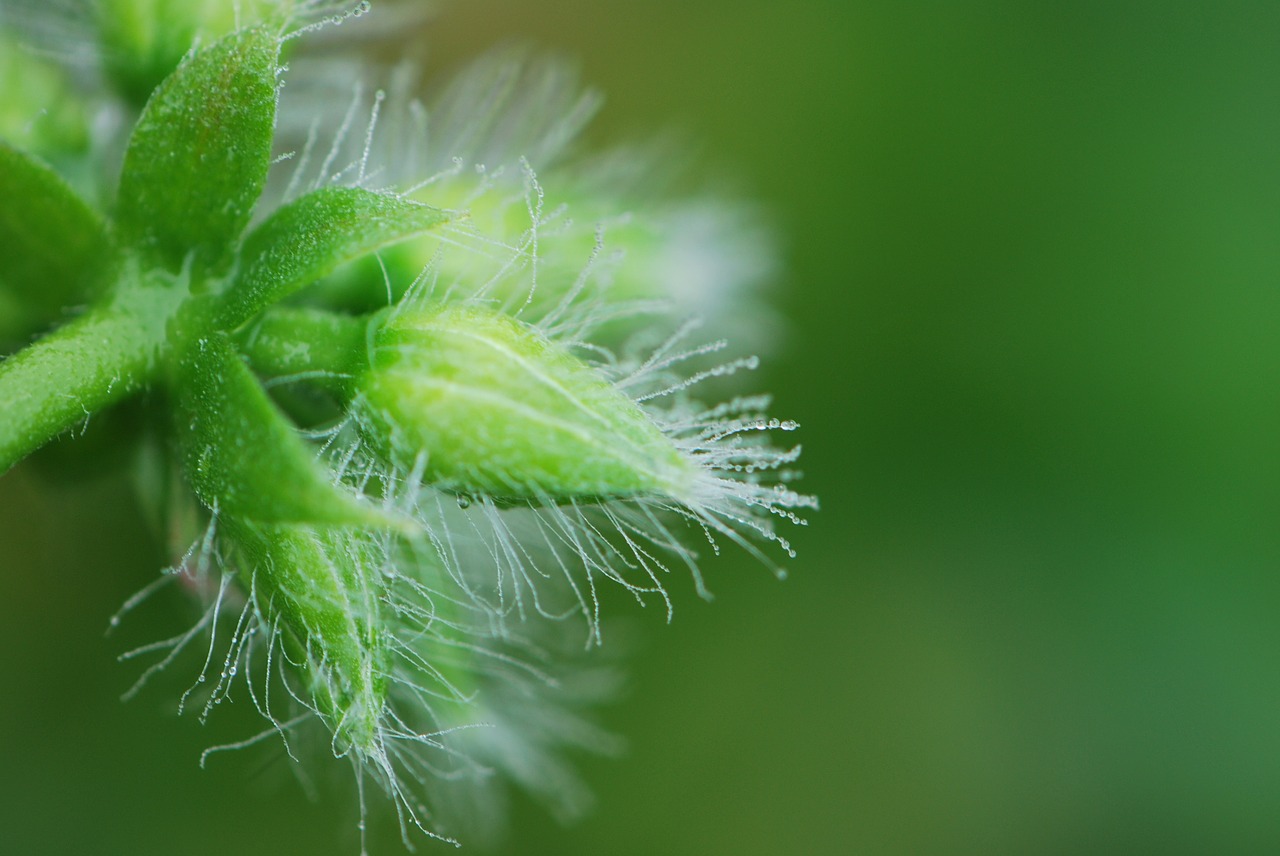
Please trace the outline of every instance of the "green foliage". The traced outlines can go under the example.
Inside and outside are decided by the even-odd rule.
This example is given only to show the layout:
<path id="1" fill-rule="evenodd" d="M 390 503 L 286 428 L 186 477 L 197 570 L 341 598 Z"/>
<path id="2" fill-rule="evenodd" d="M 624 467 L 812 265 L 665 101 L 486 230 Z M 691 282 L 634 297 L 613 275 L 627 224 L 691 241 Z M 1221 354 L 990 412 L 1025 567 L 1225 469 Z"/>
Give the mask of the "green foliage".
<path id="1" fill-rule="evenodd" d="M 314 25 L 311 3 L 284 17 L 273 3 L 246 4 L 241 27 L 219 4 L 109 0 L 101 6 L 100 47 L 112 91 L 92 93 L 123 115 L 145 101 L 131 130 L 94 142 L 84 162 L 61 171 L 15 143 L 0 142 L 0 336 L 20 337 L 75 312 L 75 317 L 0 360 L 0 472 L 123 400 L 137 408 L 146 430 L 109 436 L 129 449 L 143 505 L 156 513 L 158 528 L 190 543 L 171 569 L 211 599 L 194 629 L 143 651 L 168 651 L 142 678 L 169 664 L 202 632 L 211 636 L 200 686 L 221 643 L 226 653 L 219 677 L 200 690 L 205 715 L 231 695 L 239 669 L 254 705 L 282 737 L 308 720 L 324 725 L 334 752 L 391 797 L 403 824 L 443 838 L 467 815 L 427 817 L 458 779 L 467 802 L 489 806 L 492 768 L 568 815 L 579 807 L 582 790 L 559 750 L 607 742 L 573 710 L 584 703 L 571 657 L 560 661 L 562 621 L 580 620 L 589 643 L 601 640 L 597 580 L 613 580 L 637 596 L 667 597 L 659 577 L 673 560 L 697 572 L 696 553 L 669 532 L 662 514 L 694 524 L 710 539 L 776 541 L 772 520 L 814 503 L 784 486 L 795 452 L 770 449 L 760 432 L 794 425 L 763 418 L 760 395 L 705 409 L 687 391 L 694 383 L 755 365 L 744 358 L 684 375 L 681 364 L 720 350 L 722 342 L 682 349 L 680 332 L 658 345 L 646 316 L 587 293 L 604 227 L 553 240 L 540 186 L 522 150 L 504 164 L 474 164 L 475 195 L 440 190 L 448 208 L 407 197 L 429 191 L 433 179 L 401 174 L 405 194 L 370 189 L 374 126 L 384 94 L 378 93 L 362 150 L 343 170 L 329 171 L 346 146 L 350 115 L 330 130 L 334 140 L 308 193 L 293 199 L 314 142 L 314 125 L 286 191 L 267 190 L 278 126 L 282 44 Z M 560 118 L 539 115 L 545 90 L 488 130 L 567 142 Z M 117 174 L 114 200 L 100 213 L 65 177 Z M 589 337 L 603 323 L 625 326 L 651 356 L 615 354 Z M 410 275 L 378 254 L 419 238 L 400 261 L 420 253 L 430 236 L 437 249 Z M 387 299 L 353 314 L 330 277 Z M 480 201 L 490 233 L 478 229 L 463 207 Z M 232 603 L 241 609 L 230 631 L 218 619 Z M 656 252 L 651 236 L 631 243 L 642 257 Z M 272 689 L 291 709 L 283 721 L 272 707 Z M 497 728 L 497 737 L 462 734 L 481 725 Z M 101 181 L 88 195 L 108 199 Z"/>
<path id="2" fill-rule="evenodd" d="M 331 477 L 324 471 L 291 422 L 270 399 L 234 349 L 226 333 L 215 333 L 191 342 L 179 362 L 175 379 L 177 402 L 175 417 L 187 473 L 193 489 L 206 505 L 230 517 L 258 524 L 284 524 L 379 525 L 387 519 L 334 489 Z"/>
<path id="3" fill-rule="evenodd" d="M 229 328 L 240 325 L 267 306 L 328 275 L 342 265 L 360 259 L 380 249 L 444 225 L 453 218 L 449 213 L 404 199 L 352 187 L 322 188 L 282 207 L 246 238 L 241 272 L 232 285 L 220 323 Z"/>
<path id="4" fill-rule="evenodd" d="M 190 252 L 198 270 L 222 271 L 230 262 L 235 242 L 247 224 L 267 178 L 275 119 L 278 34 L 264 26 L 231 35 L 191 57 L 160 85 L 148 103 L 133 132 L 124 159 L 113 223 L 123 244 L 154 255 L 172 269 L 181 266 Z"/>
<path id="5" fill-rule="evenodd" d="M 6 201 L 0 212 L 0 245 L 6 248 L 0 255 L 0 281 L 17 294 L 18 304 L 28 310 L 32 317 L 11 324 L 15 332 L 55 317 L 62 308 L 85 301 L 100 283 L 94 279 L 98 272 L 96 265 L 107 251 L 102 217 L 79 198 L 52 167 L 0 139 L 0 198 Z"/>

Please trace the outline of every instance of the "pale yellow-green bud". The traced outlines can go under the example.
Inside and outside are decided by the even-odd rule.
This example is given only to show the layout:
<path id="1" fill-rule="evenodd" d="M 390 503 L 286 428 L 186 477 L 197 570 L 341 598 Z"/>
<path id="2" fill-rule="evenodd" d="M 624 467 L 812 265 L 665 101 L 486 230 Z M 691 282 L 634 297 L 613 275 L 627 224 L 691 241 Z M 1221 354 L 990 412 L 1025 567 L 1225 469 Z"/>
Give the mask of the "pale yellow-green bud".
<path id="1" fill-rule="evenodd" d="M 444 305 L 412 308 L 390 316 L 374 335 L 370 368 L 356 381 L 353 411 L 364 434 L 379 451 L 404 468 L 423 467 L 424 480 L 461 493 L 482 493 L 496 498 L 565 500 L 646 495 L 682 495 L 698 475 L 696 466 L 685 458 L 646 413 L 595 369 L 535 329 L 508 316 L 472 306 Z"/>

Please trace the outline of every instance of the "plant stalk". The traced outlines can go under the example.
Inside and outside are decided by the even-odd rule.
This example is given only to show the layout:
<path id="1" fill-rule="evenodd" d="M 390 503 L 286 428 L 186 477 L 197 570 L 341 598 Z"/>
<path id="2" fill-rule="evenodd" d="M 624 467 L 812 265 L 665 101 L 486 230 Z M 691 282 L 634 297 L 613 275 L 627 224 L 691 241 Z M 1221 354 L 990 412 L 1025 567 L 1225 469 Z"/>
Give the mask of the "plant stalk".
<path id="1" fill-rule="evenodd" d="M 96 412 L 123 399 L 147 385 L 158 372 L 168 336 L 168 326 L 188 292 L 172 279 L 140 276 L 135 265 L 126 262 L 116 287 L 108 297 L 63 327 L 0 362 L 0 474 L 61 433 L 87 421 Z"/>

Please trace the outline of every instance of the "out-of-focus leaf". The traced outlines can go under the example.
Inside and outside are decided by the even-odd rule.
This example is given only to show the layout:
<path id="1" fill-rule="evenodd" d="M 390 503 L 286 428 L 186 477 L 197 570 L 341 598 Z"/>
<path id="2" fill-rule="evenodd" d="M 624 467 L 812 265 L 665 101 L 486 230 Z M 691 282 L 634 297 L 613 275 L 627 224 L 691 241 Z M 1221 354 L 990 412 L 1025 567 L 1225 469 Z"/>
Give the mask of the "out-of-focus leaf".
<path id="1" fill-rule="evenodd" d="M 0 140 L 0 264 L 0 287 L 11 292 L 11 300 L 32 317 L 50 317 L 67 305 L 83 301 L 87 297 L 86 274 L 95 258 L 100 259 L 105 249 L 104 232 L 101 219 L 48 165 Z"/>

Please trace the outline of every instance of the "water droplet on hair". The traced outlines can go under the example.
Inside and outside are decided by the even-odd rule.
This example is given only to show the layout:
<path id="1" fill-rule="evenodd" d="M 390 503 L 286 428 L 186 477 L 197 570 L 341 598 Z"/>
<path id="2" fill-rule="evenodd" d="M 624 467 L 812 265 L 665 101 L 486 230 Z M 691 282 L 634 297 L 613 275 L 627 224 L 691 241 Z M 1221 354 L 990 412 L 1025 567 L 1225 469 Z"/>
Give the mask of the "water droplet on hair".
<path id="1" fill-rule="evenodd" d="M 457 494 L 457 504 L 460 509 L 467 509 L 473 504 L 473 498 L 466 494 Z"/>

